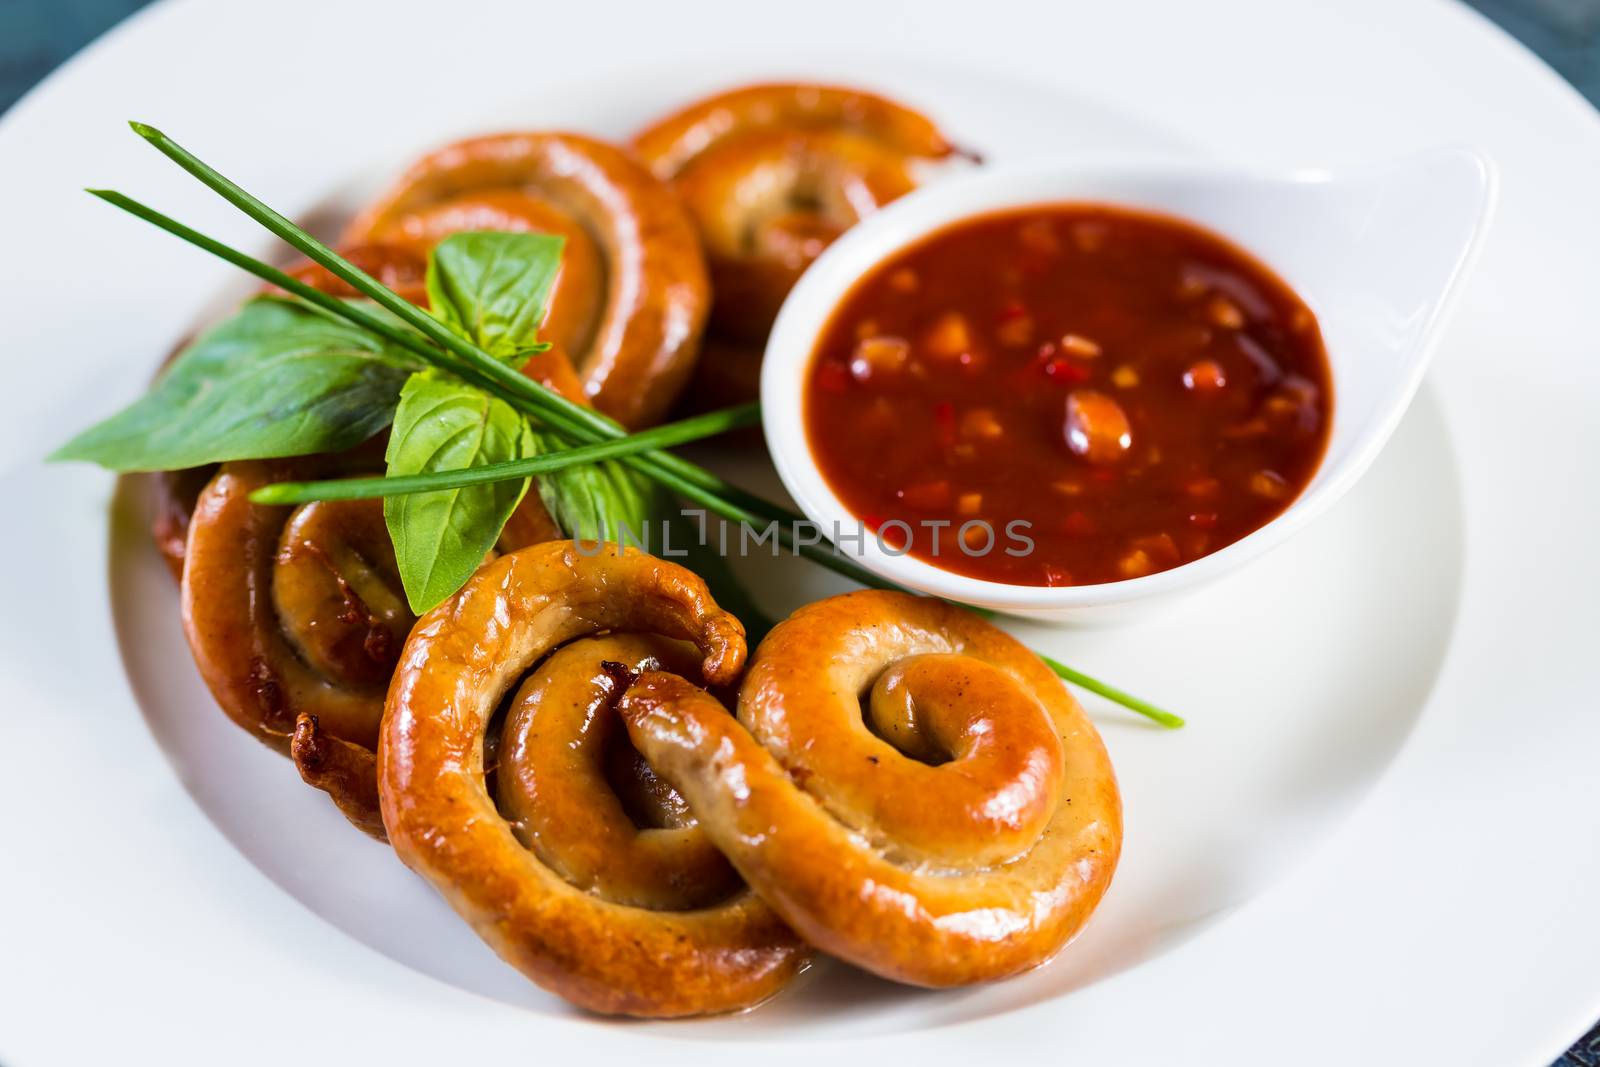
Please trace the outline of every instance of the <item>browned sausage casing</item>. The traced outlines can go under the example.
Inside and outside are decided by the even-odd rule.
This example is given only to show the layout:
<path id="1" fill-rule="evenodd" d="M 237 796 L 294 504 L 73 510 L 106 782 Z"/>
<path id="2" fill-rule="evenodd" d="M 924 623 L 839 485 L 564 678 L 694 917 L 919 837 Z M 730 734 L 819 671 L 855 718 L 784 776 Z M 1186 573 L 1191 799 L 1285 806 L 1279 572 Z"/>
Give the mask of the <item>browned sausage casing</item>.
<path id="1" fill-rule="evenodd" d="M 635 135 L 634 149 L 658 177 L 674 182 L 705 242 L 712 277 L 713 303 L 710 337 L 694 389 L 717 403 L 755 398 L 761 349 L 782 301 L 802 273 L 832 240 L 868 213 L 916 187 L 918 166 L 947 157 L 955 150 L 930 119 L 873 93 L 833 86 L 781 83 L 749 86 L 700 100 Z"/>
<path id="2" fill-rule="evenodd" d="M 349 244 L 339 248 L 340 256 L 407 300 L 420 306 L 427 306 L 426 276 L 427 260 L 423 252 L 401 244 Z M 308 261 L 289 269 L 288 273 L 300 281 L 331 295 L 343 298 L 363 298 L 363 294 L 321 266 Z"/>
<path id="3" fill-rule="evenodd" d="M 258 505 L 247 499 L 252 490 L 273 482 L 324 478 L 382 470 L 379 441 L 343 455 L 225 463 L 200 495 L 189 527 L 181 583 L 184 629 L 201 675 L 227 715 L 266 744 L 293 757 L 307 783 L 327 791 L 354 825 L 380 838 L 373 757 L 385 693 L 413 619 L 402 590 L 380 500 L 332 501 L 285 507 Z M 561 536 L 531 490 L 501 538 L 506 548 Z"/>
<path id="4" fill-rule="evenodd" d="M 388 698 L 379 750 L 379 787 L 390 840 L 403 861 L 427 878 L 501 956 L 543 987 L 595 1012 L 664 1017 L 734 1011 L 760 1002 L 787 983 L 807 959 L 805 947 L 759 898 L 745 889 L 688 816 L 681 799 L 634 763 L 611 703 L 635 670 L 675 666 L 719 686 L 736 680 L 747 654 L 741 624 L 716 606 L 701 580 L 683 568 L 631 550 L 557 542 L 516 551 L 481 569 L 457 595 L 423 617 L 412 632 Z M 497 755 L 498 809 L 484 774 L 485 736 L 496 710 L 518 683 Z"/>
<path id="5" fill-rule="evenodd" d="M 447 234 L 474 229 L 554 233 L 566 238 L 561 269 L 541 334 L 570 359 L 595 407 L 633 429 L 660 420 L 688 379 L 697 352 L 710 298 L 704 260 L 691 223 L 671 189 L 618 148 L 580 135 L 542 132 L 485 136 L 453 143 L 420 159 L 391 190 L 353 221 L 344 239 L 413 248 L 423 254 Z"/>
<path id="6" fill-rule="evenodd" d="M 1099 736 L 1060 681 L 1027 648 L 969 611 L 935 600 L 869 590 L 805 606 L 774 629 L 759 649 L 741 689 L 737 722 L 700 691 L 669 674 L 644 673 L 618 706 L 639 751 L 683 796 L 703 829 L 756 891 L 801 935 L 820 948 L 885 977 L 924 986 L 951 986 L 1005 977 L 1045 962 L 1081 929 L 1109 885 L 1121 848 L 1121 809 L 1115 778 Z"/>

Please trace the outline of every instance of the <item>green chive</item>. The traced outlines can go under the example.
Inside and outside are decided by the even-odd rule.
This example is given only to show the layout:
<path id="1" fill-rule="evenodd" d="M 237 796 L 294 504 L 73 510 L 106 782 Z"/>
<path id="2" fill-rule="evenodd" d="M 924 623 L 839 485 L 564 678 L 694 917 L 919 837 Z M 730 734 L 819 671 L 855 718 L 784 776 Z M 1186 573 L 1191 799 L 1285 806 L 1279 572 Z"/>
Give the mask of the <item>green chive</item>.
<path id="1" fill-rule="evenodd" d="M 563 450 L 525 459 L 476 467 L 417 475 L 280 483 L 261 487 L 250 494 L 251 501 L 259 504 L 284 505 L 331 500 L 367 499 L 452 489 L 546 474 L 571 466 L 627 456 L 650 449 L 670 447 L 757 424 L 761 418 L 759 405 L 753 403 L 703 414 L 610 441 Z"/>

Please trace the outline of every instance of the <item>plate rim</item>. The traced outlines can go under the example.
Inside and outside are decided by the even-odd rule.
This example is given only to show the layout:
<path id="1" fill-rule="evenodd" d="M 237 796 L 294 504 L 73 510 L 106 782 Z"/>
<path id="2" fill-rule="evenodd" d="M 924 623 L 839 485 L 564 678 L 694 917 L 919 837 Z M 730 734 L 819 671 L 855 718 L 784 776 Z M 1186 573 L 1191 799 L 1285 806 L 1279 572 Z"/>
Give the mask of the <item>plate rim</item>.
<path id="1" fill-rule="evenodd" d="M 13 130 L 36 110 L 52 106 L 50 102 L 60 89 L 99 62 L 99 57 L 112 51 L 130 49 L 140 36 L 176 11 L 191 10 L 199 5 L 171 0 L 159 0 L 90 45 L 18 101 L 0 120 L 0 146 L 8 144 Z M 1554 88 L 1569 106 L 1576 103 L 1578 115 L 1588 124 L 1590 135 L 1600 132 L 1600 118 L 1588 104 L 1551 70 L 1476 12 L 1462 6 L 1431 3 L 1412 5 L 1415 11 L 1425 6 L 1436 12 L 1451 10 L 1459 29 L 1493 38 L 1494 47 L 1520 67 L 1520 75 L 1542 80 L 1542 92 Z M 1370 795 L 1362 803 L 1369 810 L 1381 800 L 1380 794 L 1391 790 L 1403 764 L 1416 759 L 1419 733 L 1424 725 L 1437 726 L 1436 701 L 1431 698 L 1417 725 L 1393 763 L 1385 771 Z M 1551 1030 L 1547 1045 L 1536 1053 L 1548 1060 L 1566 1049 L 1572 1038 L 1588 1027 L 1600 1005 L 1600 975 L 1590 981 L 1590 991 L 1583 998 L 1588 1005 L 1580 1029 L 1560 1037 Z M 1222 930 L 1232 927 L 1241 916 L 1229 916 L 1195 940 L 1217 938 Z M 1454 647 L 1441 671 L 1441 678 L 1458 668 Z M 1284 881 L 1299 883 L 1307 873 L 1302 870 L 1291 875 Z M 1349 834 L 1358 819 L 1353 816 L 1339 834 Z M 1268 891 L 1279 896 L 1287 890 L 1281 883 Z M 1159 960 L 1154 960 L 1138 969 L 1159 965 Z M 585 1026 L 582 1032 L 592 1032 L 594 1028 Z M 157 753 L 164 768 L 166 760 Z M 363 952 L 374 951 L 359 945 Z M 1039 1006 L 1025 1011 L 1037 1012 Z M 1318 847 L 1325 851 L 1327 843 Z"/>

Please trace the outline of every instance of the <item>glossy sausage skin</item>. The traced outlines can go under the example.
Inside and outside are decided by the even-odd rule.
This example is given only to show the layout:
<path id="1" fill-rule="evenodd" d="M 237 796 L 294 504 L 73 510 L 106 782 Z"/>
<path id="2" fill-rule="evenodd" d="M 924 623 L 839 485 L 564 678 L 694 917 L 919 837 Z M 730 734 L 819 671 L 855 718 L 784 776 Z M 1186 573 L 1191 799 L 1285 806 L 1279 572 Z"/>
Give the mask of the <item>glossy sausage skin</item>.
<path id="1" fill-rule="evenodd" d="M 627 678 L 649 670 L 699 677 L 699 656 L 693 644 L 645 634 L 612 634 L 576 640 L 553 653 L 528 676 L 517 693 L 501 731 L 496 776 L 498 802 L 519 840 L 566 881 L 617 903 L 659 910 L 687 910 L 717 903 L 742 887 L 737 875 L 695 824 L 683 801 L 635 751 L 613 706 Z"/>
<path id="2" fill-rule="evenodd" d="M 717 886 L 648 888 L 650 899 L 621 904 L 585 873 L 593 856 L 568 851 L 558 860 L 572 881 L 540 857 L 572 844 L 552 839 L 550 826 L 510 825 L 490 797 L 483 764 L 486 730 L 504 696 L 532 669 L 513 716 L 547 717 L 567 740 L 585 731 L 553 720 L 611 713 L 608 698 L 649 650 L 584 650 L 576 673 L 555 654 L 553 682 L 540 662 L 563 643 L 581 649 L 599 631 L 649 634 L 694 645 L 695 674 L 711 685 L 735 680 L 746 656 L 743 628 L 712 601 L 703 583 L 685 569 L 630 550 L 591 545 L 592 556 L 563 541 L 513 552 L 480 570 L 459 593 L 420 620 L 407 644 L 388 698 L 378 756 L 382 812 L 392 844 L 403 861 L 427 878 L 500 955 L 540 985 L 593 1012 L 666 1017 L 733 1011 L 758 1003 L 786 984 L 806 960 L 806 949 L 761 900 L 745 889 L 716 900 Z M 519 753 L 515 739 L 500 751 L 499 776 L 517 773 L 504 761 L 547 760 L 533 775 L 556 775 L 556 784 L 530 784 L 558 812 L 590 819 L 566 791 L 581 777 L 596 777 L 590 758 L 561 771 L 559 753 Z M 621 682 L 601 683 L 590 673 L 596 656 L 623 654 Z M 581 705 L 577 712 L 525 707 L 545 700 L 551 687 Z M 603 821 L 620 830 L 620 816 L 614 810 Z"/>
<path id="3" fill-rule="evenodd" d="M 300 712 L 290 742 L 290 755 L 306 783 L 329 794 L 335 805 L 357 829 L 380 841 L 386 839 L 378 803 L 375 753 L 369 748 L 332 736 L 322 729 L 316 715 Z"/>
<path id="4" fill-rule="evenodd" d="M 175 579 L 181 581 L 190 521 L 200 494 L 215 475 L 215 465 L 181 470 L 157 472 L 151 475 L 152 509 L 151 531 L 157 550 Z"/>
<path id="5" fill-rule="evenodd" d="M 424 253 L 447 234 L 464 230 L 501 230 L 557 233 L 567 238 L 562 266 L 543 333 L 570 359 L 595 407 L 633 429 L 660 420 L 688 379 L 698 348 L 710 298 L 705 263 L 692 224 L 671 190 L 620 149 L 590 138 L 568 133 L 508 133 L 457 141 L 422 158 L 346 231 L 346 240 L 404 246 Z"/>
<path id="6" fill-rule="evenodd" d="M 880 95 L 852 88 L 806 83 L 760 83 L 709 96 L 663 118 L 634 137 L 634 149 L 659 178 L 673 179 L 700 155 L 751 130 L 786 129 L 837 129 L 857 131 L 906 157 L 941 158 L 957 151 L 933 122 L 917 112 Z"/>
<path id="7" fill-rule="evenodd" d="M 1121 804 L 1111 766 L 1097 733 L 1062 684 L 1036 656 L 992 625 L 953 604 L 896 593 L 868 591 L 830 598 L 798 610 L 763 641 L 741 689 L 737 722 L 698 690 L 669 674 L 645 673 L 618 704 L 639 752 L 683 795 L 706 833 L 750 884 L 797 932 L 821 949 L 890 979 L 926 986 L 954 986 L 1010 976 L 1046 961 L 1080 930 L 1108 887 L 1121 849 Z"/>
<path id="8" fill-rule="evenodd" d="M 381 470 L 381 440 L 342 455 L 225 463 L 200 495 L 189 527 L 181 580 L 181 607 L 186 635 L 201 674 L 225 714 L 264 743 L 293 757 L 306 782 L 326 791 L 357 828 L 381 836 L 372 763 L 385 692 L 414 618 L 406 604 L 379 500 L 317 502 L 293 508 L 257 505 L 247 498 L 255 488 L 278 481 L 324 478 Z M 561 536 L 531 491 L 501 537 L 507 548 Z"/>
<path id="9" fill-rule="evenodd" d="M 398 588 L 379 501 L 330 502 L 297 508 L 257 506 L 247 496 L 258 487 L 277 481 L 331 476 L 369 466 L 355 457 L 314 457 L 296 460 L 225 463 L 200 497 L 190 526 L 182 586 L 183 623 L 201 672 L 225 713 L 269 745 L 285 752 L 299 713 L 311 712 L 333 737 L 373 747 L 387 678 L 412 620 Z"/>
<path id="10" fill-rule="evenodd" d="M 420 306 L 427 306 L 426 276 L 427 259 L 424 253 L 401 244 L 349 244 L 338 249 L 343 258 L 407 300 Z M 306 261 L 286 271 L 298 280 L 331 295 L 347 299 L 364 298 L 363 294 L 318 264 Z"/>
<path id="11" fill-rule="evenodd" d="M 708 349 L 693 391 L 719 403 L 751 399 L 761 350 L 780 304 L 803 271 L 830 242 L 866 214 L 916 187 L 920 167 L 955 151 L 931 120 L 882 96 L 854 89 L 806 84 L 762 84 L 711 96 L 659 121 L 634 137 L 634 149 L 658 177 L 672 181 L 693 217 L 707 249 L 714 295 L 710 333 L 717 345 Z"/>

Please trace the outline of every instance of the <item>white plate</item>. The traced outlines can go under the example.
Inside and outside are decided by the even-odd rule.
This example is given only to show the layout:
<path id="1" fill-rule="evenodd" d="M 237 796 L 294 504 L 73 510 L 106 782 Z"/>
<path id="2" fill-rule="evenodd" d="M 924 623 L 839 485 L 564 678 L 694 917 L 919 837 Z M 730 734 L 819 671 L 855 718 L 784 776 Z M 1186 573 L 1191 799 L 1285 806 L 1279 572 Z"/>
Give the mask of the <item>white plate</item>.
<path id="1" fill-rule="evenodd" d="M 17 515 L 0 533 L 8 558 L 0 649 L 0 808 L 9 820 L 0 890 L 0 1060 L 12 1067 L 105 1061 L 133 1050 L 169 1062 L 453 1061 L 495 1053 L 555 1062 L 668 1055 L 708 1064 L 918 1057 L 933 1064 L 1046 1051 L 1066 1062 L 1546 1064 L 1600 1012 L 1600 863 L 1596 627 L 1600 338 L 1600 122 L 1551 74 L 1463 8 L 1434 2 L 1235 0 L 1130 4 L 919 3 L 431 4 L 278 2 L 160 4 L 72 62 L 0 122 L 0 344 L 7 375 L 0 483 Z M 874 83 L 930 110 L 957 137 L 1006 159 L 1066 150 L 1200 154 L 1267 167 L 1363 162 L 1446 141 L 1482 146 L 1503 168 L 1502 206 L 1478 272 L 1414 408 L 1365 482 L 1293 544 L 1164 616 L 1136 627 L 1081 636 L 1027 628 L 1028 640 L 1189 714 L 1189 730 L 1165 734 L 1096 703 L 1129 805 L 1125 861 L 1101 915 L 1055 964 L 1010 984 L 940 995 L 904 991 L 831 967 L 756 1014 L 693 1024 L 618 1024 L 574 1015 L 506 970 L 386 851 L 356 837 L 280 760 L 226 724 L 199 688 L 178 633 L 172 584 L 157 569 L 128 496 L 108 512 L 112 480 L 89 469 L 43 469 L 36 459 L 75 428 L 133 397 L 171 342 L 240 287 L 229 270 L 81 195 L 79 185 L 113 184 L 254 250 L 271 250 L 250 227 L 120 127 L 131 116 L 155 122 L 279 206 L 304 217 L 350 204 L 416 150 L 463 131 L 509 125 L 568 125 L 617 136 L 703 89 L 788 74 Z M 773 608 L 835 587 L 796 561 L 759 568 Z"/>

